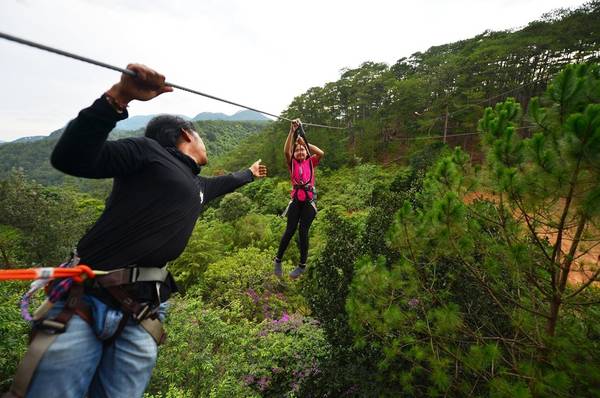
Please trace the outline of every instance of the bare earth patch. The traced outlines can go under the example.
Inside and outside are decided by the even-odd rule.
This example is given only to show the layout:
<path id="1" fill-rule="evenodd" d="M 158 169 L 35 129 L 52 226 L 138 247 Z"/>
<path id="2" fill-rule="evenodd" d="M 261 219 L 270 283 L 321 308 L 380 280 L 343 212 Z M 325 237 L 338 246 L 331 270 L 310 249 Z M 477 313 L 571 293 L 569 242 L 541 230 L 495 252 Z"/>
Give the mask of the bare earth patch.
<path id="1" fill-rule="evenodd" d="M 575 260 L 569 274 L 568 281 L 572 284 L 580 284 L 589 281 L 600 266 L 600 240 L 588 240 L 580 244 L 575 256 Z M 472 203 L 477 200 L 484 200 L 492 202 L 497 202 L 499 198 L 495 195 L 487 192 L 471 192 L 464 196 L 464 202 L 468 204 Z M 568 252 L 573 242 L 572 237 L 574 233 L 575 227 L 566 230 L 562 238 L 561 249 L 564 253 Z M 538 236 L 542 239 L 547 239 L 551 244 L 555 244 L 557 238 L 556 233 L 539 231 Z M 593 286 L 600 287 L 600 281 L 593 282 Z M 595 230 L 591 235 L 596 237 L 600 236 Z"/>

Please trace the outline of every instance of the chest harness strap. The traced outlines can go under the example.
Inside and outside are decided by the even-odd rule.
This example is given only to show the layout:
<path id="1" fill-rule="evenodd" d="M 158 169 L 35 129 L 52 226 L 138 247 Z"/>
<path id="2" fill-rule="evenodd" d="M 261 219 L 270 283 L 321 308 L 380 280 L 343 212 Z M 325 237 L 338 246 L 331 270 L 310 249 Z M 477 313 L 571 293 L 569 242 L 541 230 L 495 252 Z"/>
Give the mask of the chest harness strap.
<path id="1" fill-rule="evenodd" d="M 309 178 L 308 178 L 305 183 L 302 177 L 303 169 L 300 165 L 298 171 L 300 179 L 299 184 L 294 178 L 294 159 L 291 160 L 290 168 L 291 172 L 292 186 L 294 190 L 293 198 L 289 202 L 281 216 L 284 217 L 288 214 L 289 208 L 295 198 L 299 202 L 298 194 L 299 190 L 303 190 L 305 193 L 305 200 L 311 204 L 317 214 L 317 208 L 316 204 L 317 194 L 316 189 L 312 182 L 314 170 L 311 157 L 309 158 L 310 174 Z M 309 192 L 312 193 L 312 199 L 309 193 Z"/>

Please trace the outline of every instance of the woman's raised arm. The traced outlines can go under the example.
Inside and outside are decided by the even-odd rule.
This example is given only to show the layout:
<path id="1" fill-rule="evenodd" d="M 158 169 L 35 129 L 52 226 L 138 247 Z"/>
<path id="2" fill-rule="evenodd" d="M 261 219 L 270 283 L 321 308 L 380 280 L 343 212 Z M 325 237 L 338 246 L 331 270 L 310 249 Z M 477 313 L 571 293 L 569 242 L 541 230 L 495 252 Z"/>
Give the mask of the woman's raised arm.
<path id="1" fill-rule="evenodd" d="M 294 137 L 296 130 L 300 124 L 300 119 L 294 119 L 291 124 L 289 133 L 288 134 L 287 138 L 284 145 L 284 153 L 288 165 L 290 164 L 292 157 L 293 144 L 294 142 L 295 137 Z"/>

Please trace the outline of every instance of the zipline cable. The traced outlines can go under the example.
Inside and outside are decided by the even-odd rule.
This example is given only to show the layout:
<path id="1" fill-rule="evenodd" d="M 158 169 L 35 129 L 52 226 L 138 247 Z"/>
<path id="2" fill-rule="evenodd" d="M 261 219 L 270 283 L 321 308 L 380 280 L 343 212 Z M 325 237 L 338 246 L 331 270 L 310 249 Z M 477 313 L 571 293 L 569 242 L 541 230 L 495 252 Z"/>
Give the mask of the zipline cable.
<path id="1" fill-rule="evenodd" d="M 452 111 L 447 114 L 449 119 L 457 114 L 461 113 L 470 108 L 489 101 L 496 98 L 502 97 L 508 94 L 522 89 L 535 83 L 544 82 L 542 83 L 547 83 L 549 79 L 537 79 L 520 85 L 514 88 L 500 93 L 495 95 L 472 103 L 468 103 Z M 435 121 L 444 119 L 447 115 L 443 114 L 439 116 L 430 120 Z M 417 115 L 419 116 L 425 113 L 425 112 Z"/>
<path id="2" fill-rule="evenodd" d="M 484 103 L 496 98 L 502 97 L 508 94 L 522 89 L 535 83 L 542 82 L 547 83 L 549 79 L 537 79 L 520 85 L 512 89 L 502 92 L 501 93 L 478 101 L 473 103 L 466 104 L 463 106 L 458 108 L 453 111 L 448 113 L 448 117 L 451 117 L 466 110 L 471 107 Z M 445 117 L 444 115 L 440 117 Z"/>
<path id="3" fill-rule="evenodd" d="M 406 136 L 392 137 L 392 139 L 397 140 L 409 141 L 416 140 L 422 140 L 433 139 L 455 137 L 462 136 L 477 135 L 481 135 L 485 132 L 469 132 L 467 133 L 456 133 L 444 135 L 428 136 L 422 136 L 412 137 Z M 516 131 L 527 129 L 535 128 L 540 126 L 534 125 L 530 125 L 526 126 L 516 127 L 513 129 Z"/>
<path id="4" fill-rule="evenodd" d="M 412 141 L 417 140 L 437 139 L 464 136 L 481 135 L 485 133 L 481 132 L 470 132 L 468 133 L 457 133 L 444 135 L 432 136 L 409 137 L 405 136 L 403 137 L 393 137 L 394 140 Z M 387 161 L 382 164 L 387 167 L 388 165 L 401 159 L 407 158 L 409 155 L 403 155 L 401 156 Z M 529 126 L 524 126 L 515 128 L 516 131 L 537 127 L 540 126 L 531 125 Z"/>
<path id="5" fill-rule="evenodd" d="M 0 38 L 53 53 L 70 58 L 91 64 L 123 73 L 133 77 L 137 77 L 136 73 L 128 69 L 122 68 L 89 58 L 41 44 L 11 35 L 0 32 Z M 263 111 L 206 93 L 195 90 L 173 83 L 165 82 L 165 85 L 215 100 L 273 117 L 282 120 L 291 122 L 293 120 L 282 116 Z M 330 126 L 313 123 L 303 123 L 303 125 L 331 129 L 343 130 L 347 128 L 343 127 Z"/>
<path id="6" fill-rule="evenodd" d="M 434 124 L 430 127 L 430 131 L 437 121 L 446 118 L 451 118 L 457 114 L 463 112 L 468 109 L 472 107 L 492 100 L 506 95 L 512 92 L 518 91 L 526 87 L 539 82 L 547 83 L 549 81 L 549 77 L 548 79 L 539 79 L 524 83 L 512 89 L 508 90 L 487 98 L 480 100 L 476 102 L 466 104 L 452 111 L 434 118 L 430 119 Z M 396 137 L 399 139 L 414 140 L 427 139 L 427 137 Z M 531 127 L 529 126 L 525 126 L 517 129 L 518 130 Z M 481 133 L 468 133 L 465 135 L 475 135 Z M 426 111 L 421 114 L 414 112 L 418 116 L 422 116 Z M 452 136 L 454 135 L 446 135 L 446 137 Z M 444 137 L 443 135 L 438 137 Z"/>

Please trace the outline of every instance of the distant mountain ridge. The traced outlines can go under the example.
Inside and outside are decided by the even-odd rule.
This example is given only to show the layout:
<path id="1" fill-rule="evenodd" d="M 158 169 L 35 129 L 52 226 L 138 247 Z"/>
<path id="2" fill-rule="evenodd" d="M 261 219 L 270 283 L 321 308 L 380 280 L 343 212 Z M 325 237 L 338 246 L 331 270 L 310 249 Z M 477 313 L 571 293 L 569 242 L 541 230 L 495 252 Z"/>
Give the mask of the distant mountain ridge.
<path id="1" fill-rule="evenodd" d="M 0 145 L 4 144 L 13 143 L 29 143 L 34 142 L 48 138 L 48 136 L 25 136 L 27 137 L 22 137 L 14 140 L 12 141 L 6 141 L 0 140 Z"/>
<path id="2" fill-rule="evenodd" d="M 11 142 L 14 143 L 20 143 L 33 142 L 41 140 L 47 138 L 47 136 L 29 136 L 25 137 L 19 138 Z"/>
<path id="3" fill-rule="evenodd" d="M 13 168 L 22 169 L 27 176 L 45 185 L 59 185 L 65 182 L 68 177 L 52 168 L 49 161 L 50 155 L 53 148 L 65 129 L 61 128 L 52 132 L 48 136 L 32 137 L 25 137 L 12 142 L 5 142 L 0 144 L 0 181 L 8 176 Z M 210 158 L 216 157 L 231 150 L 247 137 L 254 135 L 268 127 L 268 123 L 257 121 L 237 121 L 209 120 L 207 121 L 194 121 L 195 128 L 203 139 Z M 143 136 L 143 130 L 140 128 L 134 131 L 113 130 L 107 139 L 112 140 L 139 136 Z"/>
<path id="4" fill-rule="evenodd" d="M 251 121 L 266 122 L 272 120 L 259 113 L 248 110 L 242 110 L 230 115 L 222 113 L 204 112 L 198 114 L 192 118 L 188 116 L 179 114 L 179 116 L 186 120 L 191 121 Z M 154 117 L 158 115 L 139 115 L 130 117 L 117 123 L 114 131 L 134 131 L 145 128 L 146 124 Z M 62 128 L 53 132 L 47 136 L 28 136 L 19 138 L 12 141 L 6 141 L 0 140 L 0 145 L 10 143 L 23 143 L 34 142 L 45 139 L 49 137 L 54 137 L 59 136 L 63 130 Z M 118 133 L 113 135 L 118 135 Z"/>
<path id="5" fill-rule="evenodd" d="M 247 110 L 239 111 L 232 115 L 227 115 L 223 113 L 202 112 L 198 114 L 192 119 L 193 121 L 208 120 L 240 121 L 269 121 L 272 120 L 259 113 L 253 111 Z"/>
<path id="6" fill-rule="evenodd" d="M 114 129 L 120 130 L 131 131 L 138 130 L 144 128 L 151 119 L 158 115 L 140 115 L 136 116 L 132 116 L 124 120 L 119 121 Z M 178 115 L 186 120 L 190 120 L 189 116 L 182 115 Z"/>
<path id="7" fill-rule="evenodd" d="M 270 121 L 270 119 L 257 112 L 246 110 L 239 111 L 232 115 L 228 115 L 223 113 L 203 112 L 198 114 L 192 118 L 185 115 L 177 115 L 186 120 L 197 121 Z M 145 127 L 150 120 L 157 115 L 139 115 L 137 116 L 133 116 L 117 123 L 116 129 L 130 131 L 137 130 Z"/>
<path id="8" fill-rule="evenodd" d="M 227 120 L 230 116 L 223 113 L 203 112 L 201 112 L 191 119 L 197 121 L 202 120 Z"/>

